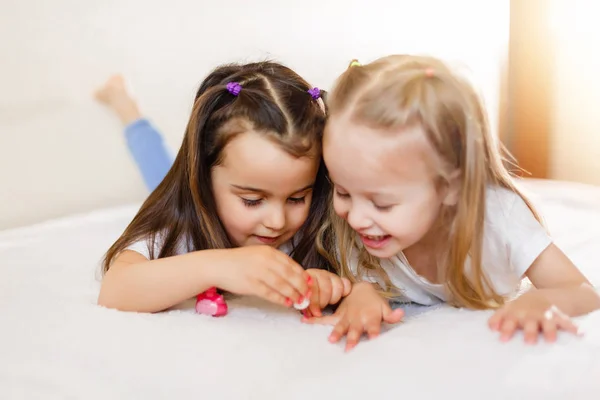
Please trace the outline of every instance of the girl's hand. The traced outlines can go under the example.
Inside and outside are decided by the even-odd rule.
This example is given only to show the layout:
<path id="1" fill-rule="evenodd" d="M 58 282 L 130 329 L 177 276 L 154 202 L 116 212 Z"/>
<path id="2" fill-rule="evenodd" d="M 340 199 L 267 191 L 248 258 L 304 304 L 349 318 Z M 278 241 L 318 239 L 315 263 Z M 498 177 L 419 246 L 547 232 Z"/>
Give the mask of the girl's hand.
<path id="1" fill-rule="evenodd" d="M 314 316 L 318 317 L 322 316 L 321 310 L 329 305 L 336 304 L 344 297 L 350 293 L 351 287 L 351 282 L 346 278 L 341 278 L 337 275 L 322 269 L 307 269 L 306 271 L 312 278 L 310 304 L 304 313 L 305 317 L 310 317 Z"/>
<path id="2" fill-rule="evenodd" d="M 253 295 L 267 300 L 271 302 L 289 307 L 296 302 L 301 302 L 304 297 L 310 297 L 308 281 L 310 277 L 303 268 L 290 257 L 279 250 L 268 246 L 247 246 L 238 248 L 226 250 L 225 261 L 214 268 L 215 280 L 215 286 L 224 290 L 241 295 Z"/>
<path id="3" fill-rule="evenodd" d="M 514 300 L 506 304 L 491 317 L 488 322 L 491 329 L 500 332 L 502 341 L 509 341 L 513 336 L 517 329 L 522 329 L 524 332 L 524 338 L 526 343 L 533 344 L 537 343 L 539 333 L 542 332 L 547 342 L 555 342 L 558 329 L 570 332 L 574 334 L 578 334 L 578 329 L 568 316 L 562 312 L 537 290 L 533 289 Z"/>
<path id="4" fill-rule="evenodd" d="M 392 310 L 389 305 L 388 301 L 379 295 L 373 286 L 369 283 L 364 282 L 355 284 L 352 288 L 350 293 L 342 302 L 334 314 L 330 316 L 307 318 L 303 322 L 314 324 L 329 324 L 335 326 L 329 337 L 330 342 L 335 343 L 339 341 L 343 336 L 347 336 L 346 341 L 346 351 L 350 350 L 356 346 L 362 334 L 366 332 L 370 340 L 379 335 L 382 321 L 391 324 L 399 323 L 405 313 L 400 309 Z"/>

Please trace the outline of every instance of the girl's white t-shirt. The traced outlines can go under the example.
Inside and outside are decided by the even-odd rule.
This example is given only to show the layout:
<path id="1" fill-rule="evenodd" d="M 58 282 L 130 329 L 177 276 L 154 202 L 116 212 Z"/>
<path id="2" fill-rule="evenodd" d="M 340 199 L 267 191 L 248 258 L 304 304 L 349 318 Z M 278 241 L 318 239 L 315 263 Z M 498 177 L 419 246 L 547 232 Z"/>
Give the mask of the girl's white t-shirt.
<path id="1" fill-rule="evenodd" d="M 496 293 L 505 296 L 513 294 L 519 289 L 523 276 L 536 259 L 553 241 L 544 227 L 539 223 L 520 196 L 509 189 L 498 187 L 489 187 L 486 192 L 486 200 L 482 257 L 482 268 Z M 389 259 L 381 259 L 381 265 L 388 275 L 393 285 L 400 289 L 402 294 L 396 300 L 413 302 L 425 305 L 430 305 L 447 301 L 447 292 L 442 284 L 433 284 L 416 273 L 402 252 Z M 357 272 L 357 252 L 350 259 L 352 271 Z M 377 277 L 364 276 L 360 279 L 373 282 L 380 281 Z M 469 273 L 469 259 L 465 271 Z"/>
<path id="2" fill-rule="evenodd" d="M 150 259 L 150 252 L 151 244 L 149 239 L 144 239 L 133 243 L 126 248 L 126 250 L 131 250 L 136 252 L 148 259 Z M 184 237 L 176 246 L 175 255 L 179 255 L 186 254 L 192 251 L 192 247 L 187 237 Z M 163 244 L 162 240 L 163 236 L 158 233 L 154 245 L 153 251 L 155 258 L 159 253 Z M 279 246 L 279 250 L 289 255 L 293 249 L 292 244 L 293 239 Z"/>

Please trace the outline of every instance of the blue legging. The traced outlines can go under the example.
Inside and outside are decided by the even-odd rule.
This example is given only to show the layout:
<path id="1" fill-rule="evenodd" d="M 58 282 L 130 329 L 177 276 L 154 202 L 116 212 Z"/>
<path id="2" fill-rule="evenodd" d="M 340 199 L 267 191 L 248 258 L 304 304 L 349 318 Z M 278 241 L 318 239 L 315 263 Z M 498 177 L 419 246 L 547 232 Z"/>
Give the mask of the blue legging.
<path id="1" fill-rule="evenodd" d="M 165 177 L 173 162 L 173 158 L 166 147 L 162 136 L 152 125 L 147 119 L 142 118 L 137 120 L 125 127 L 125 135 L 128 147 L 141 173 L 147 188 L 151 193 Z"/>

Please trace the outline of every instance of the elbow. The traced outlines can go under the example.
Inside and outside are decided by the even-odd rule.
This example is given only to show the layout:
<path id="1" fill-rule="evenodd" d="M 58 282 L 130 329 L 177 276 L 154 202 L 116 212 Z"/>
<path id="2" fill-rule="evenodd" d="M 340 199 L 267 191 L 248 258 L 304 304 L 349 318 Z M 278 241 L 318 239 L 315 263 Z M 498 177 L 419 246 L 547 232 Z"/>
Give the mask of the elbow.
<path id="1" fill-rule="evenodd" d="M 123 276 L 116 271 L 113 274 L 109 271 L 105 276 L 100 288 L 99 294 L 97 300 L 97 305 L 106 308 L 126 312 L 149 313 L 153 313 L 162 311 L 153 302 L 148 300 L 144 295 L 140 296 L 139 288 L 133 287 L 122 280 Z"/>
<path id="2" fill-rule="evenodd" d="M 122 311 L 136 311 L 129 308 L 132 306 L 127 304 L 127 299 L 121 294 L 128 292 L 121 287 L 119 279 L 115 275 L 114 277 L 116 271 L 108 270 L 104 277 L 100 289 L 97 301 L 97 305 L 107 308 Z"/>
<path id="3" fill-rule="evenodd" d="M 97 305 L 107 308 L 112 309 L 123 311 L 127 311 L 118 295 L 116 295 L 114 290 L 113 290 L 107 285 L 103 283 L 100 290 L 97 301 Z"/>
<path id="4" fill-rule="evenodd" d="M 592 312 L 593 311 L 600 309 L 600 293 L 593 285 L 588 282 L 586 282 L 581 285 L 581 287 L 589 296 L 591 305 L 593 308 Z"/>

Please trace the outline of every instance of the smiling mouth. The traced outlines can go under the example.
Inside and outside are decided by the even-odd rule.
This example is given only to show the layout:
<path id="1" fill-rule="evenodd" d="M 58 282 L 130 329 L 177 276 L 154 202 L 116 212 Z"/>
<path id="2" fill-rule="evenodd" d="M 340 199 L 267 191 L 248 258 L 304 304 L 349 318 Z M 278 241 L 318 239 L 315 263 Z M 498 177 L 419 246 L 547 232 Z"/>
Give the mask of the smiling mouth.
<path id="1" fill-rule="evenodd" d="M 272 244 L 276 242 L 281 236 L 281 235 L 273 237 L 265 236 L 255 235 L 258 240 L 265 244 Z"/>
<path id="2" fill-rule="evenodd" d="M 390 235 L 361 235 L 361 236 L 370 240 L 379 241 L 384 239 Z"/>
<path id="3" fill-rule="evenodd" d="M 389 241 L 392 235 L 360 235 L 361 240 L 366 247 L 374 249 L 379 249 L 384 247 Z"/>

